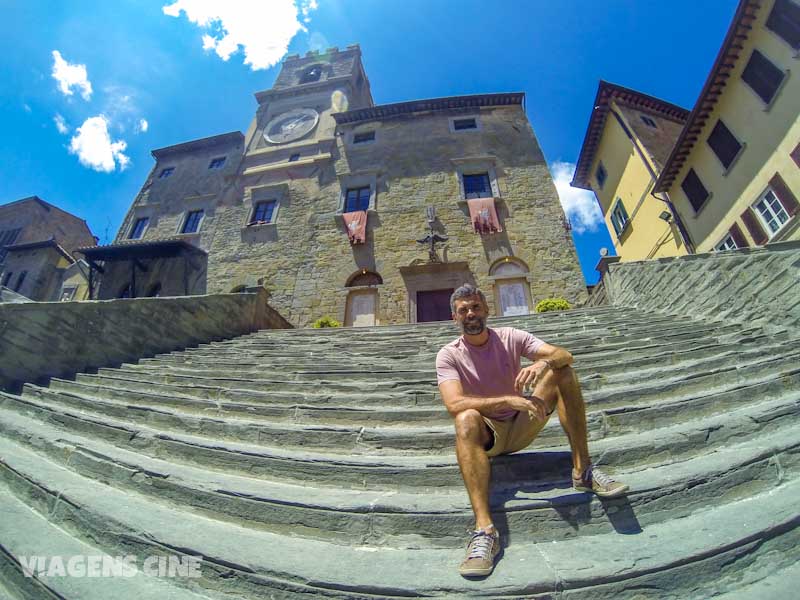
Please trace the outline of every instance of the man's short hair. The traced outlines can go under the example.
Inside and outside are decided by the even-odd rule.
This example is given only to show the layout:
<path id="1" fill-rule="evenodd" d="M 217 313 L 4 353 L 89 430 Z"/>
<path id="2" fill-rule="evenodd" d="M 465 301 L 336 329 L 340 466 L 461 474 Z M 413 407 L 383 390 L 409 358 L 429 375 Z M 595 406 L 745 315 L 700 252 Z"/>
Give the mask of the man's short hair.
<path id="1" fill-rule="evenodd" d="M 462 285 L 453 292 L 450 299 L 451 313 L 455 315 L 455 302 L 460 299 L 476 296 L 478 296 L 485 305 L 487 305 L 486 299 L 484 293 L 479 289 L 473 285 L 468 283 Z"/>

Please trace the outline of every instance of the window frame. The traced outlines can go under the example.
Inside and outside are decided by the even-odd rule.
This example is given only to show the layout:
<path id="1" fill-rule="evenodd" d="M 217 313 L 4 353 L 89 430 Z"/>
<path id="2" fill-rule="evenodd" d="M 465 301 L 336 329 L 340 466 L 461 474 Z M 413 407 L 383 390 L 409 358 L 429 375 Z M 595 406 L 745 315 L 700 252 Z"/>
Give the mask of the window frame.
<path id="1" fill-rule="evenodd" d="M 461 173 L 462 193 L 464 199 L 466 200 L 484 198 L 495 198 L 495 193 L 494 187 L 492 184 L 492 177 L 488 170 L 487 171 L 473 172 L 470 170 Z M 488 191 L 488 195 L 472 196 L 469 194 L 480 193 L 484 192 L 468 192 L 466 183 L 468 177 L 471 178 L 480 177 L 485 178 L 485 182 L 489 187 L 484 191 Z"/>
<path id="2" fill-rule="evenodd" d="M 653 118 L 648 115 L 640 114 L 640 118 L 645 124 L 647 126 L 654 129 L 659 129 L 657 122 Z"/>
<path id="3" fill-rule="evenodd" d="M 452 116 L 448 117 L 448 126 L 451 133 L 459 134 L 470 132 L 482 131 L 482 125 L 479 114 L 463 114 L 465 115 Z M 456 121 L 464 121 L 473 119 L 475 123 L 475 127 L 456 129 L 455 124 Z"/>
<path id="4" fill-rule="evenodd" d="M 222 169 L 225 165 L 227 161 L 227 156 L 216 157 L 211 159 L 208 166 L 208 170 L 217 170 Z"/>
<path id="5" fill-rule="evenodd" d="M 374 143 L 377 139 L 377 130 L 373 129 L 368 131 L 354 132 L 352 133 L 351 144 L 354 145 L 361 145 L 370 144 Z M 365 139 L 358 140 L 359 136 L 371 136 Z"/>
<path id="6" fill-rule="evenodd" d="M 377 212 L 377 202 L 378 198 L 377 191 L 379 170 L 373 169 L 339 175 L 340 192 L 336 212 L 334 217 L 338 224 L 341 220 L 346 208 L 347 192 L 350 189 L 370 186 L 370 198 L 368 212 Z"/>
<path id="7" fill-rule="evenodd" d="M 771 186 L 767 186 L 767 188 L 761 193 L 756 201 L 751 204 L 751 208 L 756 215 L 768 237 L 768 241 L 770 240 L 783 230 L 792 219 L 791 215 L 781 200 L 779 196 Z M 759 204 L 764 201 L 769 194 L 771 194 L 780 207 L 781 211 L 786 215 L 786 220 L 781 223 L 777 213 L 773 213 L 773 209 L 769 202 L 765 202 L 765 205 L 774 218 L 779 222 L 779 227 L 773 231 L 768 222 L 758 207 Z"/>
<path id="8" fill-rule="evenodd" d="M 19 293 L 19 291 L 22 287 L 27 277 L 28 271 L 24 270 L 20 271 L 17 277 L 17 282 L 12 290 L 16 293 Z"/>
<path id="9" fill-rule="evenodd" d="M 780 32 L 770 26 L 770 22 L 773 18 L 781 4 L 790 5 L 794 4 L 797 11 L 800 11 L 800 7 L 795 3 L 791 2 L 791 0 L 776 0 L 773 5 L 772 9 L 766 19 L 764 27 L 766 29 L 777 37 L 791 49 L 794 53 L 795 58 L 800 57 L 800 42 L 797 46 L 793 46 L 790 41 L 783 36 Z M 800 27 L 800 22 L 797 26 Z"/>
<path id="10" fill-rule="evenodd" d="M 132 225 L 127 239 L 132 240 L 139 240 L 143 238 L 145 233 L 149 227 L 150 217 L 148 216 L 137 217 Z M 134 237 L 138 224 L 143 221 L 145 221 L 144 225 L 141 232 L 138 236 Z"/>
<path id="11" fill-rule="evenodd" d="M 288 162 L 295 162 L 299 161 L 301 157 L 301 153 L 291 153 L 287 161 Z"/>
<path id="12" fill-rule="evenodd" d="M 733 132 L 722 119 L 717 119 L 717 121 L 706 139 L 706 143 L 711 150 L 713 155 L 716 157 L 723 169 L 723 174 L 726 175 L 732 170 L 745 148 L 745 143 L 740 141 L 738 137 Z M 712 137 L 719 126 L 723 128 L 738 145 L 738 149 L 736 152 L 731 158 L 728 164 L 726 165 L 717 150 L 711 142 Z"/>
<path id="13" fill-rule="evenodd" d="M 247 227 L 255 227 L 272 224 L 274 223 L 277 215 L 277 210 L 279 202 L 276 198 L 264 198 L 253 201 L 248 220 Z M 268 205 L 272 203 L 272 207 L 269 213 L 269 220 L 257 221 L 255 220 L 257 215 L 259 206 L 264 205 Z"/>
<path id="14" fill-rule="evenodd" d="M 75 285 L 66 285 L 62 287 L 61 292 L 59 296 L 59 302 L 66 302 L 74 300 L 78 287 Z M 69 292 L 69 297 L 64 296 Z"/>
<path id="15" fill-rule="evenodd" d="M 14 273 L 13 271 L 7 271 L 3 273 L 3 276 L 2 283 L 0 283 L 0 286 L 10 289 L 8 285 Z"/>
<path id="16" fill-rule="evenodd" d="M 712 193 L 704 185 L 696 170 L 692 167 L 690 167 L 680 184 L 681 189 L 694 212 L 695 216 L 699 214 L 708 203 L 712 197 Z M 706 195 L 696 208 L 695 205 L 685 186 L 686 182 L 690 177 L 692 172 L 697 181 L 706 193 Z"/>
<path id="17" fill-rule="evenodd" d="M 205 209 L 201 208 L 196 209 L 187 210 L 182 220 L 179 231 L 180 235 L 195 235 L 200 234 L 205 217 Z M 200 217 L 197 223 L 196 229 L 192 231 L 185 231 L 188 225 L 192 216 L 192 215 L 200 213 Z"/>
<path id="18" fill-rule="evenodd" d="M 345 196 L 343 209 L 343 213 L 365 211 L 369 211 L 372 193 L 372 187 L 368 185 L 362 185 L 360 186 L 348 187 L 345 191 Z M 348 210 L 348 204 L 351 191 L 357 193 L 357 200 L 360 206 L 362 199 L 362 194 L 366 190 L 366 208 L 357 208 L 354 210 Z"/>
<path id="19" fill-rule="evenodd" d="M 719 252 L 735 250 L 739 248 L 733 236 L 730 232 L 727 232 L 721 240 L 714 246 L 713 251 L 715 252 Z M 727 243 L 730 239 L 730 248 Z"/>
<path id="20" fill-rule="evenodd" d="M 621 198 L 618 196 L 609 214 L 609 219 L 611 222 L 618 239 L 620 238 L 622 234 L 626 231 L 630 222 L 630 216 L 629 216 Z M 624 222 L 620 222 L 620 217 L 616 214 L 620 208 L 622 214 L 624 217 Z"/>
<path id="21" fill-rule="evenodd" d="M 741 81 L 745 84 L 746 88 L 750 90 L 763 105 L 763 109 L 767 111 L 772 107 L 788 79 L 789 71 L 785 69 L 781 69 L 779 65 L 763 52 L 757 48 L 754 48 L 749 59 L 742 70 L 740 77 Z M 745 73 L 756 54 L 760 55 L 766 62 L 782 74 L 781 80 L 774 90 L 769 100 L 765 100 L 755 88 L 745 78 Z"/>
<path id="22" fill-rule="evenodd" d="M 156 178 L 160 179 L 166 179 L 170 177 L 175 173 L 176 167 L 172 166 L 167 167 L 163 167 Z"/>
<path id="23" fill-rule="evenodd" d="M 600 160 L 595 170 L 594 176 L 596 181 L 598 185 L 601 190 L 603 189 L 608 177 L 608 172 L 603 163 L 602 160 Z M 599 176 L 602 172 L 602 178 Z"/>
<path id="24" fill-rule="evenodd" d="M 323 72 L 323 66 L 316 62 L 315 64 L 309 65 L 303 70 L 299 77 L 298 82 L 299 85 L 314 83 L 321 81 Z M 316 71 L 316 76 L 311 75 Z"/>

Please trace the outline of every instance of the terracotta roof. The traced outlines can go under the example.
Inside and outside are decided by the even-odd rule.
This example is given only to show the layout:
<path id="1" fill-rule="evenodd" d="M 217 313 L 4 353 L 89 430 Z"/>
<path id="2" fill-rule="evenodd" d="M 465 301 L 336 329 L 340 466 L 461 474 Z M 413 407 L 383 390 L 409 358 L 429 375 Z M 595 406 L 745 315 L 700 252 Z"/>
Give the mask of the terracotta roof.
<path id="1" fill-rule="evenodd" d="M 343 124 L 390 118 L 400 115 L 423 111 L 432 111 L 465 108 L 477 108 L 486 106 L 523 105 L 525 96 L 523 92 L 514 92 L 512 93 L 501 93 L 447 97 L 419 100 L 374 106 L 350 111 L 332 114 L 338 124 Z"/>
<path id="2" fill-rule="evenodd" d="M 635 90 L 600 80 L 592 112 L 571 185 L 583 189 L 591 189 L 589 183 L 591 165 L 602 135 L 612 99 L 623 105 L 632 107 L 680 124 L 684 122 L 689 113 L 687 109 Z M 664 140 L 652 140 L 648 148 L 655 159 L 668 153 L 669 149 L 664 147 Z M 636 132 L 639 136 L 640 131 L 637 127 Z"/>
<path id="3" fill-rule="evenodd" d="M 234 131 L 226 133 L 204 138 L 189 141 L 158 149 L 152 150 L 151 154 L 154 158 L 159 159 L 172 154 L 190 152 L 222 145 L 231 145 L 237 143 L 243 143 L 244 139 L 244 135 L 238 131 Z"/>
<path id="4" fill-rule="evenodd" d="M 128 260 L 138 258 L 153 258 L 175 256 L 184 252 L 194 254 L 207 255 L 205 251 L 182 238 L 164 238 L 144 241 L 140 240 L 127 240 L 103 246 L 92 246 L 79 248 L 75 251 L 83 254 L 89 261 L 108 260 Z"/>
<path id="5" fill-rule="evenodd" d="M 669 189 L 692 149 L 709 116 L 712 112 L 720 96 L 723 92 L 731 72 L 735 67 L 761 5 L 760 0 L 741 0 L 737 8 L 725 38 L 703 88 L 682 132 L 661 173 L 654 187 L 654 192 L 662 192 Z"/>

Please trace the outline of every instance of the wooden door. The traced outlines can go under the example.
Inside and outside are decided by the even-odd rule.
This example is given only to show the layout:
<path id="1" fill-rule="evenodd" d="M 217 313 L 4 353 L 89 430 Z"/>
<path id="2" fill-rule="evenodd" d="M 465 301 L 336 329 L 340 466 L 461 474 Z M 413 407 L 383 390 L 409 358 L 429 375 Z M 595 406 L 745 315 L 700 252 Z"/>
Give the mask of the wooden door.
<path id="1" fill-rule="evenodd" d="M 454 288 L 449 289 L 422 291 L 417 291 L 417 322 L 424 322 L 450 320 L 451 318 L 450 298 L 454 290 Z"/>

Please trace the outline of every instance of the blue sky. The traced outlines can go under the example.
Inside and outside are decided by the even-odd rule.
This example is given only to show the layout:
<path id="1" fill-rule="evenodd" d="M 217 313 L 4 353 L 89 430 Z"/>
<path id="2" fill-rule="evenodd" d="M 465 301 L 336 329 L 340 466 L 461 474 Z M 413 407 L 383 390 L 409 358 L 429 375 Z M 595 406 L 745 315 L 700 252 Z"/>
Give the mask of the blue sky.
<path id="1" fill-rule="evenodd" d="M 110 242 L 152 165 L 151 149 L 233 130 L 245 131 L 256 109 L 254 92 L 272 87 L 283 54 L 360 43 L 375 102 L 387 103 L 421 98 L 502 91 L 525 91 L 528 115 L 556 180 L 564 204 L 575 225 L 574 235 L 585 277 L 592 284 L 600 247 L 614 248 L 607 232 L 592 210 L 593 197 L 565 186 L 582 143 L 597 85 L 600 78 L 691 108 L 713 62 L 737 4 L 736 0 L 611 0 L 607 1 L 549 0 L 222 0 L 134 0 L 53 2 L 41 0 L 0 0 L 5 19 L 0 44 L 0 204 L 34 194 L 84 218 L 102 242 Z"/>

